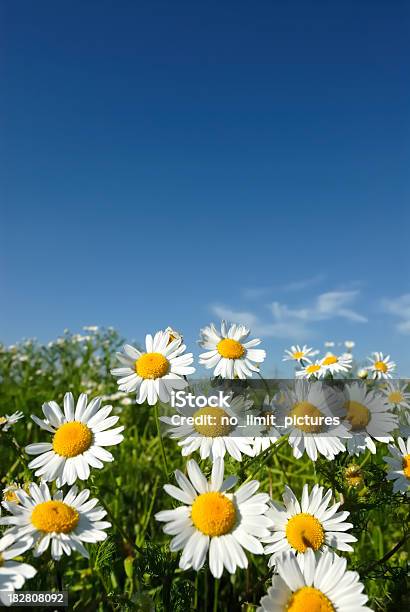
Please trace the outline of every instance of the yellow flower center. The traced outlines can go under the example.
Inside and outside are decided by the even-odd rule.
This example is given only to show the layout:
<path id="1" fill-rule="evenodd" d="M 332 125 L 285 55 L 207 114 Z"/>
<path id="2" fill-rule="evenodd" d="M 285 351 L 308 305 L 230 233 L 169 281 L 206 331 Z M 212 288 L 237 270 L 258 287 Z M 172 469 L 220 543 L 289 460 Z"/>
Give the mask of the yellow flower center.
<path id="1" fill-rule="evenodd" d="M 331 602 L 323 593 L 323 592 L 313 587 L 302 587 L 292 594 L 286 606 L 286 612 L 335 612 L 335 609 Z"/>
<path id="2" fill-rule="evenodd" d="M 338 358 L 337 357 L 333 355 L 329 355 L 323 359 L 322 364 L 326 366 L 328 365 L 332 365 L 338 362 Z"/>
<path id="3" fill-rule="evenodd" d="M 226 496 L 219 492 L 208 492 L 199 495 L 192 504 L 191 513 L 192 521 L 197 529 L 206 535 L 212 536 L 221 536 L 231 531 L 235 523 L 236 517 L 236 510 L 232 501 Z"/>
<path id="4" fill-rule="evenodd" d="M 222 357 L 229 359 L 238 359 L 242 357 L 245 353 L 245 349 L 241 343 L 235 340 L 227 338 L 223 338 L 217 345 L 217 350 Z"/>
<path id="5" fill-rule="evenodd" d="M 8 419 L 5 417 L 0 417 L 0 425 L 2 425 L 6 423 Z"/>
<path id="6" fill-rule="evenodd" d="M 170 366 L 168 359 L 160 353 L 154 352 L 142 354 L 135 363 L 135 370 L 138 375 L 139 376 L 145 379 L 155 379 L 163 377 L 168 373 Z"/>
<path id="7" fill-rule="evenodd" d="M 353 431 L 362 430 L 367 426 L 371 419 L 371 414 L 368 408 L 362 404 L 358 402 L 354 401 L 347 401 L 345 407 L 347 412 L 346 416 L 351 425 L 351 430 Z"/>
<path id="8" fill-rule="evenodd" d="M 354 464 L 347 467 L 344 472 L 345 480 L 348 486 L 353 487 L 357 487 L 363 483 L 363 475 L 359 465 Z"/>
<path id="9" fill-rule="evenodd" d="M 313 374 L 317 372 L 321 369 L 321 366 L 318 364 L 311 364 L 306 367 L 306 372 L 309 374 Z"/>
<path id="10" fill-rule="evenodd" d="M 296 403 L 290 413 L 291 418 L 296 417 L 300 422 L 296 422 L 294 426 L 307 433 L 319 433 L 322 429 L 322 425 L 319 417 L 323 416 L 320 410 L 310 403 L 303 400 L 302 402 Z M 304 420 L 304 423 L 300 418 L 301 416 Z"/>
<path id="11" fill-rule="evenodd" d="M 374 368 L 379 371 L 385 373 L 388 371 L 388 367 L 384 361 L 378 361 L 374 362 Z"/>
<path id="12" fill-rule="evenodd" d="M 216 407 L 211 407 L 207 406 L 196 411 L 193 416 L 194 420 L 194 429 L 200 434 L 207 437 L 220 437 L 229 435 L 232 429 L 232 427 L 229 421 L 229 416 L 223 409 Z"/>
<path id="13" fill-rule="evenodd" d="M 37 530 L 48 533 L 63 533 L 67 534 L 73 531 L 79 522 L 79 513 L 72 507 L 60 501 L 47 501 L 36 505 L 31 514 L 31 522 Z"/>
<path id="14" fill-rule="evenodd" d="M 286 528 L 286 537 L 289 543 L 294 549 L 300 553 L 305 553 L 308 547 L 316 551 L 320 549 L 324 542 L 324 531 L 322 526 L 318 519 L 310 514 L 304 513 L 300 513 L 289 519 Z"/>
<path id="15" fill-rule="evenodd" d="M 403 459 L 403 472 L 407 479 L 410 479 L 410 455 L 406 455 Z"/>
<path id="16" fill-rule="evenodd" d="M 399 391 L 393 391 L 395 392 L 391 392 L 388 397 L 388 401 L 393 404 L 400 404 L 404 399 L 404 398 L 403 394 Z"/>
<path id="17" fill-rule="evenodd" d="M 303 358 L 304 354 L 302 351 L 295 351 L 292 356 L 293 356 L 293 358 L 297 360 Z"/>
<path id="18" fill-rule="evenodd" d="M 53 440 L 53 450 L 59 455 L 65 457 L 74 457 L 86 451 L 91 445 L 93 437 L 92 431 L 83 423 L 76 421 L 71 421 L 60 426 L 54 435 Z"/>

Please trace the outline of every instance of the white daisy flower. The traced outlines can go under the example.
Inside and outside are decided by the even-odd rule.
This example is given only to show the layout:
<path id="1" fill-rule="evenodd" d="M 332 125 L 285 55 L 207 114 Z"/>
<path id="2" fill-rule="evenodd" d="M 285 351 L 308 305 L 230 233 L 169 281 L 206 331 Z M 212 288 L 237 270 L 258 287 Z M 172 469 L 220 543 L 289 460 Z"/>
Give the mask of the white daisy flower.
<path id="1" fill-rule="evenodd" d="M 249 410 L 253 403 L 241 396 L 231 397 L 229 399 L 225 398 L 229 406 L 220 407 L 208 406 L 201 408 L 191 407 L 187 405 L 178 409 L 181 416 L 181 424 L 173 427 L 174 417 L 160 416 L 160 420 L 170 426 L 168 432 L 171 438 L 180 439 L 178 445 L 182 447 L 182 455 L 187 456 L 198 450 L 202 459 L 210 457 L 212 461 L 217 457 L 224 457 L 226 452 L 238 461 L 242 461 L 242 454 L 254 457 L 253 446 L 253 435 L 259 434 L 261 429 L 246 425 L 247 414 L 258 414 Z M 245 427 L 250 436 L 244 436 Z"/>
<path id="2" fill-rule="evenodd" d="M 372 364 L 366 368 L 369 372 L 371 372 L 374 379 L 382 378 L 385 379 L 392 378 L 392 373 L 396 367 L 396 363 L 390 360 L 390 355 L 384 356 L 382 352 L 375 352 L 372 357 L 367 358 Z"/>
<path id="3" fill-rule="evenodd" d="M 305 366 L 299 370 L 295 374 L 296 378 L 311 379 L 318 379 L 323 377 L 326 373 L 326 369 L 320 361 L 316 360 L 316 361 Z"/>
<path id="4" fill-rule="evenodd" d="M 357 375 L 358 378 L 364 380 L 368 378 L 369 371 L 366 368 L 362 368 L 358 370 Z"/>
<path id="5" fill-rule="evenodd" d="M 403 408 L 410 409 L 410 392 L 407 391 L 408 387 L 408 383 L 402 383 L 399 381 L 392 381 L 387 383 L 385 387 L 381 387 L 381 391 L 386 397 L 387 403 L 393 407 L 399 407 Z"/>
<path id="6" fill-rule="evenodd" d="M 325 372 L 333 375 L 339 373 L 344 373 L 350 370 L 352 366 L 352 356 L 349 352 L 342 355 L 337 356 L 329 352 L 325 356 L 321 361 L 322 368 L 325 368 Z"/>
<path id="7" fill-rule="evenodd" d="M 347 425 L 342 422 L 345 412 L 343 408 L 343 397 L 340 392 L 319 381 L 310 382 L 304 381 L 295 381 L 293 387 L 287 390 L 287 397 L 285 402 L 277 403 L 277 423 L 284 423 L 283 434 L 289 433 L 288 441 L 293 450 L 294 458 L 301 458 L 305 450 L 311 461 L 316 461 L 319 453 L 331 461 L 340 452 L 345 451 L 345 447 L 340 438 L 350 438 Z M 286 424 L 285 417 L 293 419 L 290 424 Z"/>
<path id="8" fill-rule="evenodd" d="M 10 534 L 6 534 L 0 540 L 0 602 L 6 606 L 10 606 L 10 595 L 17 589 L 21 589 L 27 579 L 34 577 L 37 572 L 35 568 L 28 564 L 12 560 L 24 553 L 32 544 L 32 539 L 28 538 L 23 539 L 15 543 L 15 538 Z"/>
<path id="9" fill-rule="evenodd" d="M 264 431 L 264 436 L 255 436 L 253 448 L 255 456 L 263 452 L 273 444 L 277 442 L 280 437 L 279 433 L 275 426 L 276 418 L 275 411 L 274 400 L 270 400 L 268 395 L 266 395 L 260 412 L 258 416 L 263 417 L 266 425 L 263 427 Z"/>
<path id="10" fill-rule="evenodd" d="M 137 395 L 136 401 L 140 404 L 148 400 L 148 405 L 155 405 L 158 400 L 166 403 L 170 401 L 171 391 L 181 389 L 188 385 L 184 377 L 195 372 L 195 368 L 191 366 L 193 359 L 192 353 L 185 353 L 186 347 L 182 342 L 182 337 L 177 337 L 170 342 L 170 333 L 166 331 L 158 331 L 153 338 L 150 334 L 145 335 L 146 352 L 141 352 L 133 346 L 127 344 L 123 347 L 124 353 L 117 353 L 117 358 L 124 366 L 110 370 L 113 375 L 119 378 L 118 382 L 119 390 L 129 393 L 136 391 Z"/>
<path id="11" fill-rule="evenodd" d="M 165 533 L 174 536 L 170 545 L 170 551 L 183 550 L 179 565 L 182 570 L 192 568 L 197 571 L 203 566 L 209 551 L 209 568 L 214 577 L 218 578 L 222 575 L 224 567 L 233 575 L 237 567 L 246 568 L 249 563 L 243 548 L 254 554 L 264 554 L 260 539 L 268 536 L 272 522 L 266 515 L 269 496 L 263 493 L 255 494 L 259 486 L 259 482 L 253 481 L 243 485 L 234 493 L 226 493 L 236 482 L 236 477 L 230 477 L 224 481 L 224 460 L 219 458 L 213 462 L 211 478 L 207 481 L 194 459 L 187 462 L 187 470 L 189 479 L 177 469 L 175 475 L 179 488 L 169 484 L 164 486 L 165 491 L 184 505 L 172 510 L 161 511 L 155 515 L 157 520 L 166 523 L 163 529 Z"/>
<path id="12" fill-rule="evenodd" d="M 7 415 L 0 417 L 0 429 L 5 432 L 7 432 L 16 422 L 24 417 L 24 416 L 23 412 L 19 411 L 18 411 L 10 415 Z"/>
<path id="13" fill-rule="evenodd" d="M 397 417 L 390 411 L 390 407 L 386 402 L 384 396 L 367 388 L 365 383 L 359 382 L 344 385 L 344 400 L 345 418 L 350 424 L 350 430 L 351 436 L 346 442 L 347 449 L 350 454 L 358 455 L 363 452 L 368 448 L 373 454 L 376 453 L 376 446 L 373 439 L 385 443 L 389 442 L 392 438 L 390 434 L 397 426 Z"/>
<path id="14" fill-rule="evenodd" d="M 310 363 L 311 361 L 309 356 L 313 356 L 316 352 L 311 348 L 306 345 L 301 346 L 299 345 L 292 345 L 290 348 L 285 350 L 285 354 L 282 360 L 284 361 L 293 360 L 299 363 L 304 361 Z"/>
<path id="15" fill-rule="evenodd" d="M 201 339 L 199 343 L 201 347 L 207 349 L 207 352 L 201 354 L 199 359 L 200 363 L 208 369 L 214 368 L 214 376 L 220 376 L 226 379 L 233 379 L 237 377 L 240 379 L 245 379 L 252 376 L 254 372 L 259 372 L 260 364 L 265 360 L 266 354 L 265 350 L 253 348 L 261 343 L 261 339 L 255 339 L 246 341 L 250 333 L 250 329 L 243 325 L 232 324 L 228 327 L 225 321 L 222 321 L 220 332 L 215 327 L 213 323 L 201 330 Z"/>
<path id="16" fill-rule="evenodd" d="M 272 519 L 274 526 L 271 535 L 262 541 L 269 544 L 265 548 L 265 554 L 273 554 L 268 562 L 270 566 L 274 565 L 278 556 L 284 551 L 292 550 L 296 553 L 303 554 L 310 549 L 316 552 L 321 551 L 329 547 L 344 551 L 354 551 L 349 543 L 356 542 L 357 538 L 346 532 L 354 526 L 344 521 L 349 515 L 348 511 L 338 512 L 340 501 L 328 507 L 332 496 L 332 491 L 328 490 L 324 496 L 323 488 L 315 484 L 309 496 L 309 487 L 305 483 L 300 504 L 290 487 L 286 486 L 283 496 L 284 505 L 271 501 L 272 508 L 268 511 L 268 516 Z"/>
<path id="17" fill-rule="evenodd" d="M 401 492 L 406 493 L 409 491 L 410 481 L 410 437 L 406 440 L 400 437 L 397 440 L 398 447 L 392 444 L 387 445 L 390 455 L 383 458 L 386 463 L 390 466 L 387 476 L 388 479 L 393 481 L 393 493 Z"/>
<path id="18" fill-rule="evenodd" d="M 261 600 L 261 606 L 257 608 L 257 612 L 372 612 L 365 604 L 368 600 L 367 596 L 363 593 L 364 587 L 357 572 L 346 571 L 347 561 L 331 551 L 327 551 L 316 556 L 312 550 L 308 550 L 306 554 L 297 556 L 291 551 L 284 552 L 279 559 L 277 567 L 279 574 L 272 577 L 272 586 Z"/>
<path id="19" fill-rule="evenodd" d="M 28 454 L 39 456 L 30 462 L 28 467 L 36 470 L 35 475 L 46 481 L 56 480 L 58 488 L 66 484 L 71 485 L 78 479 L 87 480 L 90 474 L 90 466 L 99 469 L 103 467 L 103 462 L 113 462 L 113 456 L 104 447 L 119 444 L 123 439 L 124 426 L 108 429 L 118 421 L 118 416 L 108 416 L 112 410 L 112 406 L 105 406 L 101 408 L 101 398 L 97 397 L 87 404 L 87 394 L 80 394 L 76 407 L 72 393 L 66 393 L 64 397 L 64 414 L 57 403 L 53 401 L 43 404 L 42 409 L 46 418 L 42 420 L 32 414 L 32 418 L 40 427 L 53 435 L 52 442 L 30 444 L 25 449 Z"/>
<path id="20" fill-rule="evenodd" d="M 34 549 L 33 553 L 36 558 L 44 553 L 51 544 L 51 554 L 53 559 L 59 560 L 64 553 L 68 555 L 75 551 L 88 558 L 89 554 L 84 546 L 83 542 L 94 543 L 105 540 L 107 536 L 104 530 L 112 525 L 102 520 L 106 515 L 106 511 L 98 505 L 98 499 L 89 499 L 90 491 L 86 489 L 79 492 L 76 485 L 72 486 L 64 498 L 62 490 L 57 490 L 52 498 L 47 484 L 43 481 L 39 486 L 34 483 L 29 484 L 29 493 L 19 489 L 16 493 L 20 504 L 4 502 L 2 504 L 12 515 L 0 518 L 0 524 L 13 526 L 5 532 L 12 535 L 18 541 L 27 537 L 32 538 Z"/>

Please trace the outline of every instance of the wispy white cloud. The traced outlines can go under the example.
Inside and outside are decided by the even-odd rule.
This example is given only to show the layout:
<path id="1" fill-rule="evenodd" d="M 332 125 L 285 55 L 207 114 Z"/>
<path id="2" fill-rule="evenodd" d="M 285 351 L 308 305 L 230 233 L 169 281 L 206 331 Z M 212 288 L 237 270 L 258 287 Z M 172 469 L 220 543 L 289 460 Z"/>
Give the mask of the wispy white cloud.
<path id="1" fill-rule="evenodd" d="M 252 312 L 239 312 L 222 305 L 215 305 L 211 307 L 213 313 L 219 317 L 238 322 L 242 322 L 250 326 L 255 333 L 268 337 L 286 338 L 303 340 L 314 333 L 314 323 L 335 318 L 339 318 L 360 323 L 366 322 L 367 318 L 352 308 L 359 294 L 359 290 L 351 290 L 347 291 L 333 291 L 319 294 L 311 304 L 305 307 L 295 308 L 290 307 L 286 304 L 275 301 L 269 306 L 272 316 L 272 320 L 266 321 Z"/>
<path id="2" fill-rule="evenodd" d="M 382 307 L 384 311 L 398 318 L 399 320 L 396 326 L 397 331 L 404 334 L 410 334 L 410 293 L 406 293 L 396 298 L 386 299 L 382 299 Z"/>
<path id="3" fill-rule="evenodd" d="M 330 318 L 339 317 L 358 322 L 367 322 L 367 318 L 349 307 L 355 301 L 359 294 L 359 290 L 348 290 L 346 291 L 335 291 L 324 293 L 318 296 L 314 307 L 311 314 L 311 319 L 321 320 Z"/>
<path id="4" fill-rule="evenodd" d="M 318 274 L 318 275 L 308 278 L 297 281 L 291 282 L 285 285 L 283 288 L 284 291 L 293 292 L 298 292 L 317 285 L 323 282 L 325 278 L 325 274 Z"/>
<path id="5" fill-rule="evenodd" d="M 254 300 L 260 299 L 274 293 L 275 291 L 286 292 L 296 292 L 304 290 L 317 285 L 324 281 L 326 275 L 322 274 L 319 274 L 315 276 L 296 281 L 280 286 L 274 286 L 272 282 L 272 286 L 250 287 L 242 289 L 242 294 L 245 299 Z"/>
<path id="6" fill-rule="evenodd" d="M 233 322 L 239 322 L 244 324 L 254 329 L 259 323 L 258 317 L 254 314 L 246 311 L 241 312 L 232 310 L 224 306 L 220 305 L 212 305 L 211 310 L 215 315 L 221 319 Z"/>
<path id="7" fill-rule="evenodd" d="M 298 338 L 303 340 L 308 335 L 304 322 L 292 320 L 278 320 L 273 322 L 265 322 L 258 316 L 250 312 L 243 312 L 235 311 L 222 305 L 215 305 L 211 306 L 212 312 L 219 318 L 234 322 L 238 322 L 243 323 L 251 328 L 253 333 L 259 335 L 266 337 L 289 338 Z"/>
<path id="8" fill-rule="evenodd" d="M 256 300 L 265 297 L 273 292 L 273 287 L 255 287 L 253 288 L 246 288 L 242 290 L 242 294 L 245 299 Z"/>

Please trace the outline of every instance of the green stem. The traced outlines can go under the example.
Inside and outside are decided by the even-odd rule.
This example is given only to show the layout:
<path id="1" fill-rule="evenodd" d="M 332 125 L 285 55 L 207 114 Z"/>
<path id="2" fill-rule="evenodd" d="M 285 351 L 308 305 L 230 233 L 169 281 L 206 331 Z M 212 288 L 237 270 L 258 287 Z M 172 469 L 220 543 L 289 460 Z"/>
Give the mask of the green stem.
<path id="1" fill-rule="evenodd" d="M 146 513 L 139 537 L 138 543 L 142 545 L 145 537 L 145 533 L 148 527 L 154 505 L 156 498 L 159 480 L 159 476 L 157 476 L 154 483 L 153 488 L 152 494 L 150 502 L 149 507 Z"/>
<path id="2" fill-rule="evenodd" d="M 154 413 L 157 431 L 157 433 L 159 440 L 160 445 L 163 464 L 165 479 L 168 480 L 168 474 L 169 474 L 167 462 L 163 440 L 161 433 L 159 417 L 158 412 L 158 401 L 154 406 Z"/>
<path id="3" fill-rule="evenodd" d="M 410 534 L 406 534 L 393 548 L 380 559 L 375 561 L 364 570 L 362 570 L 361 575 L 365 575 L 376 567 L 385 563 L 405 544 Z"/>
<path id="4" fill-rule="evenodd" d="M 108 516 L 120 534 L 124 542 L 129 544 L 135 548 L 139 553 L 144 554 L 144 550 L 136 544 L 132 544 L 132 539 L 128 536 L 122 527 L 117 519 L 111 511 L 109 507 L 105 502 L 103 498 L 100 495 L 99 501 L 106 511 Z"/>
<path id="5" fill-rule="evenodd" d="M 114 611 L 115 609 L 109 595 L 109 591 L 108 587 L 106 583 L 106 580 L 103 575 L 101 571 L 94 568 L 101 583 L 105 596 L 104 604 L 108 604 L 111 610 Z"/>
<path id="6" fill-rule="evenodd" d="M 64 591 L 63 590 L 63 579 L 61 567 L 61 564 L 54 562 L 54 567 L 56 574 L 56 580 L 57 590 L 60 592 Z"/>
<path id="7" fill-rule="evenodd" d="M 359 467 L 362 468 L 367 462 L 370 459 L 371 455 L 370 451 L 368 450 L 363 461 L 359 464 Z"/>
<path id="8" fill-rule="evenodd" d="M 219 579 L 215 578 L 214 581 L 214 589 L 213 608 L 213 612 L 217 612 L 218 608 L 218 604 L 219 586 Z"/>
<path id="9" fill-rule="evenodd" d="M 198 608 L 198 599 L 199 579 L 199 572 L 196 572 L 194 587 L 194 601 L 193 606 L 194 610 L 197 610 Z"/>
<path id="10" fill-rule="evenodd" d="M 270 398 L 270 390 L 268 385 L 266 381 L 258 371 L 258 375 L 263 383 L 267 392 L 268 397 Z"/>
<path id="11" fill-rule="evenodd" d="M 259 472 L 262 468 L 274 454 L 276 454 L 279 449 L 285 444 L 286 440 L 281 439 L 283 440 L 278 441 L 273 445 L 266 450 L 271 452 L 266 452 L 266 455 L 260 463 L 256 470 L 245 480 L 244 484 L 252 480 Z"/>
<path id="12" fill-rule="evenodd" d="M 6 475 L 2 478 L 1 482 L 4 483 L 9 483 L 11 477 L 21 461 L 21 459 L 19 456 L 8 471 Z"/>

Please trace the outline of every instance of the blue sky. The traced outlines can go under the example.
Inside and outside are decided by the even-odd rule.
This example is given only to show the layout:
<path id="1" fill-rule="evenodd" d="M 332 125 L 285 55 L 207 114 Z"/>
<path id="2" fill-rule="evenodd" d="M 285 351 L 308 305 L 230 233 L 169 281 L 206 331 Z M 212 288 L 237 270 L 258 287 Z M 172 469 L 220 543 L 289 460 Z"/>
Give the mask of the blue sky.
<path id="1" fill-rule="evenodd" d="M 2 2 L 2 77 L 5 88 L 1 105 L 2 229 L 0 246 L 3 290 L 1 339 L 7 344 L 32 335 L 45 341 L 56 337 L 66 326 L 76 331 L 86 324 L 115 325 L 125 337 L 136 338 L 169 324 L 184 331 L 188 343 L 193 343 L 201 326 L 222 316 L 248 321 L 264 339 L 272 362 L 279 363 L 283 348 L 296 339 L 322 347 L 325 340 L 355 339 L 359 356 L 376 349 L 391 353 L 400 364 L 399 374 L 409 374 L 410 297 L 408 239 L 410 216 L 408 211 L 410 10 L 406 2 L 234 2 L 154 2 Z"/>

